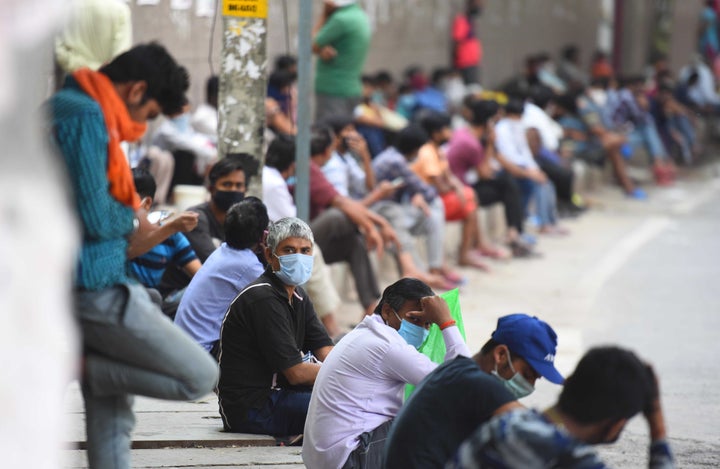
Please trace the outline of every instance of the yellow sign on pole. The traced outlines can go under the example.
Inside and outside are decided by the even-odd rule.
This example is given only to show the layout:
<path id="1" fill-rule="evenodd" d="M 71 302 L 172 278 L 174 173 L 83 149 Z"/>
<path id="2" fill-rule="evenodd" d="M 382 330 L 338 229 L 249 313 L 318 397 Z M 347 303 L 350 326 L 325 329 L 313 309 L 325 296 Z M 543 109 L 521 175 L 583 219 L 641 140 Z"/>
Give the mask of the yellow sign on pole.
<path id="1" fill-rule="evenodd" d="M 223 0 L 222 15 L 227 16 L 253 18 L 267 18 L 267 13 L 268 9 L 267 0 Z"/>

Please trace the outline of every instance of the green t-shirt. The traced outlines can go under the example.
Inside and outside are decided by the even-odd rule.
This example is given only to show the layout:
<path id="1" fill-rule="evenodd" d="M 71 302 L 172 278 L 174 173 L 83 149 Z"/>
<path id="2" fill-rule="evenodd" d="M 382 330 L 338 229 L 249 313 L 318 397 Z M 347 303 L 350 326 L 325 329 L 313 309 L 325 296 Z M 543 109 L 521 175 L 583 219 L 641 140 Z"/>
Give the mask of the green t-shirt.
<path id="1" fill-rule="evenodd" d="M 318 58 L 316 64 L 315 89 L 317 93 L 342 97 L 356 97 L 362 95 L 361 75 L 369 48 L 371 36 L 369 21 L 364 11 L 356 3 L 337 10 L 331 15 L 315 37 L 315 43 L 320 47 L 330 45 L 337 51 L 336 57 L 326 62 Z"/>

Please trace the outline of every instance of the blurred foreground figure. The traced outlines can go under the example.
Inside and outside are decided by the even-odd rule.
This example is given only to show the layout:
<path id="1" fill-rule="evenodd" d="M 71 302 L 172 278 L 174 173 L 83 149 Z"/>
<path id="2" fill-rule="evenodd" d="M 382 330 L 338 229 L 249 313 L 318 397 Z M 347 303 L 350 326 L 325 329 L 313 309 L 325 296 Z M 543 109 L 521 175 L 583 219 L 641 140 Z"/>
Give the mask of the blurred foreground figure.
<path id="1" fill-rule="evenodd" d="M 78 339 L 69 314 L 70 278 L 77 237 L 56 160 L 43 144 L 37 109 L 46 95 L 48 68 L 51 46 L 49 40 L 65 2 L 56 0 L 10 0 L 0 2 L 0 140 L 4 143 L 0 160 L 0 294 L 0 354 L 3 358 L 3 378 L 0 382 L 0 450 L 3 468 L 57 468 L 60 464 L 60 439 L 64 429 L 63 391 L 72 376 Z"/>

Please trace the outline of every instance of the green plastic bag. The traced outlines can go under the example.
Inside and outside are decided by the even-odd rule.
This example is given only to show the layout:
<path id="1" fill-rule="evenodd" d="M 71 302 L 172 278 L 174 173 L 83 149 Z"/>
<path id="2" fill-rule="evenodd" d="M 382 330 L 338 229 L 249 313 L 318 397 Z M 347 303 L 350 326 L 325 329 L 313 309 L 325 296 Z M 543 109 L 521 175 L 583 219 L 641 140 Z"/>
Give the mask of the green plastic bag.
<path id="1" fill-rule="evenodd" d="M 425 355 L 433 362 L 439 364 L 443 363 L 446 353 L 446 349 L 442 332 L 436 324 L 432 324 L 429 330 L 429 335 L 418 350 Z M 459 291 L 457 288 L 439 295 L 447 302 L 452 317 L 455 321 L 463 340 L 467 340 L 459 301 Z M 407 384 L 405 394 L 405 400 L 407 400 L 414 390 L 415 386 Z"/>

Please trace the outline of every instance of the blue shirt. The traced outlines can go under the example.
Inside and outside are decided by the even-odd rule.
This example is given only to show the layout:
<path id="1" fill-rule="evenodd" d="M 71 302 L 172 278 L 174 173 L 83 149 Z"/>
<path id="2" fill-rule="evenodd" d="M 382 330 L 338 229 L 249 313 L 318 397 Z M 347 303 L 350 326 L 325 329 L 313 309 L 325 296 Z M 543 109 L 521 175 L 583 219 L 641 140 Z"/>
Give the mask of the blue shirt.
<path id="1" fill-rule="evenodd" d="M 76 287 L 91 290 L 97 290 L 128 281 L 127 270 L 127 236 L 133 231 L 134 210 L 118 201 L 109 193 L 109 182 L 107 178 L 108 150 L 109 139 L 103 115 L 99 104 L 82 91 L 72 77 L 66 81 L 65 87 L 49 99 L 48 106 L 52 129 L 52 138 L 64 162 L 73 192 L 75 206 L 81 223 L 83 240 L 77 264 L 74 283 Z"/>
<path id="2" fill-rule="evenodd" d="M 189 242 L 185 236 L 181 233 L 176 233 L 161 243 L 155 246 L 148 252 L 136 258 L 131 261 L 131 270 L 135 277 L 146 287 L 155 288 L 159 285 L 166 268 L 169 264 L 173 264 L 180 268 L 183 267 L 192 261 L 198 259 Z"/>
<path id="3" fill-rule="evenodd" d="M 576 439 L 552 423 L 536 411 L 528 409 L 519 409 L 499 415 L 482 426 L 462 445 L 453 459 L 445 465 L 445 469 L 473 468 L 478 467 L 511 468 L 560 467 L 578 469 L 603 469 L 607 467 L 591 446 Z M 648 467 L 654 469 L 671 469 L 675 467 L 669 445 L 664 441 L 654 441 L 650 447 L 650 457 Z"/>
<path id="4" fill-rule="evenodd" d="M 240 291 L 262 274 L 264 269 L 254 253 L 248 249 L 240 250 L 234 249 L 224 243 L 213 252 L 192 279 L 180 301 L 174 322 L 209 352 L 219 339 L 221 325 L 229 306 Z"/>

